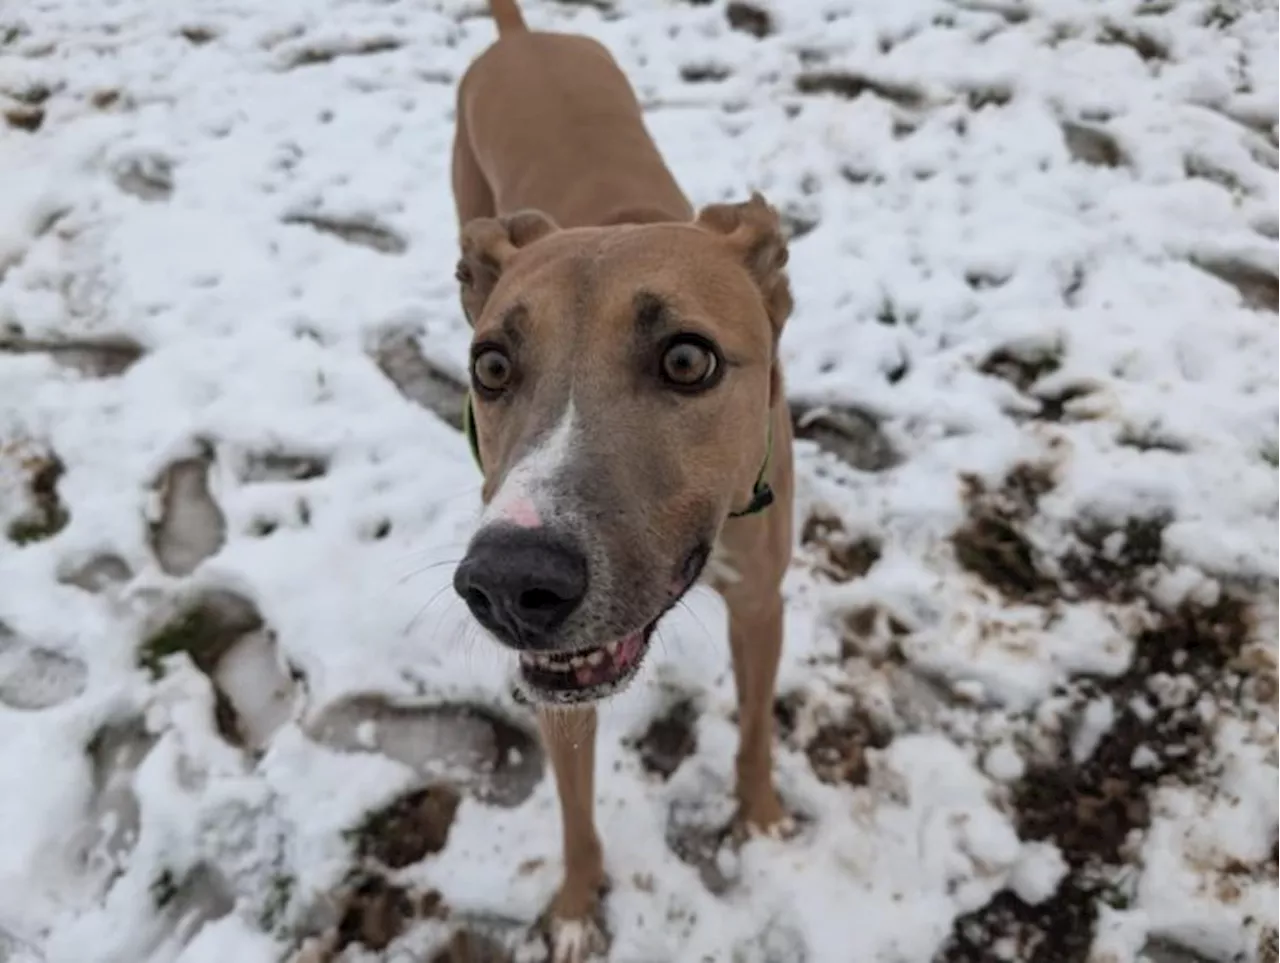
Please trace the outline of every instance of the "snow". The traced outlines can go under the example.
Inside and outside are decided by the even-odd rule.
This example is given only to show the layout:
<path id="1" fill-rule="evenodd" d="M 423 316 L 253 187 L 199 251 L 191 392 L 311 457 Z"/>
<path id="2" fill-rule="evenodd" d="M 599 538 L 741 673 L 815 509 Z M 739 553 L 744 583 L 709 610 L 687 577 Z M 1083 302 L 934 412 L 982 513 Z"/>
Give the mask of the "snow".
<path id="1" fill-rule="evenodd" d="M 798 523 L 819 506 L 882 547 L 867 575 L 837 585 L 796 554 L 778 692 L 801 699 L 795 731 L 780 734 L 776 778 L 801 832 L 714 854 L 729 889 L 717 894 L 669 845 L 673 812 L 711 835 L 732 812 L 734 701 L 721 602 L 701 591 L 668 618 L 641 679 L 602 711 L 596 815 L 610 878 L 611 959 L 931 963 L 960 917 L 1008 887 L 1025 903 L 1051 901 L 1069 867 L 1053 842 L 1020 838 L 1011 792 L 1063 732 L 1084 766 L 1127 708 L 1197 703 L 1185 678 L 1079 707 L 1068 693 L 1081 676 L 1105 687 L 1130 670 L 1136 638 L 1158 614 L 1246 588 L 1260 599 L 1255 655 L 1274 683 L 1279 342 L 1275 314 L 1219 268 L 1275 277 L 1277 17 L 1274 5 L 1061 0 L 972 6 L 935 0 L 792 0 L 767 6 L 776 30 L 762 40 L 728 27 L 724 5 L 620 0 L 609 7 L 524 0 L 531 24 L 590 33 L 608 45 L 633 81 L 663 155 L 696 204 L 743 197 L 756 188 L 808 230 L 790 244 L 797 308 L 781 342 L 792 396 L 872 413 L 903 460 L 892 471 L 856 471 L 808 441 L 797 445 Z M 474 704 L 528 732 L 531 717 L 510 695 L 511 661 L 468 620 L 448 581 L 479 513 L 479 479 L 463 437 L 402 395 L 369 356 L 387 336 L 406 332 L 440 371 L 462 375 L 469 335 L 455 296 L 456 231 L 448 175 L 455 79 L 494 34 L 478 4 L 452 0 L 205 0 L 195 5 L 37 0 L 0 16 L 0 114 L 44 111 L 38 131 L 0 125 L 0 525 L 40 509 L 22 487 L 33 458 L 56 454 L 66 526 L 24 544 L 0 541 L 0 962 L 157 963 L 287 960 L 353 866 L 349 830 L 425 778 L 453 778 L 467 789 L 444 848 L 400 873 L 405 885 L 437 888 L 457 918 L 521 929 L 542 912 L 560 877 L 555 789 L 539 757 L 501 749 L 488 722 L 428 712 L 440 704 Z M 1155 937 L 1215 958 L 1252 958 L 1276 923 L 1277 723 L 1272 702 L 1205 705 L 1213 741 L 1201 780 L 1151 788 L 1151 823 L 1126 854 L 1131 903 L 1101 910 L 1094 952 L 1128 963 Z M 1053 479 L 1025 530 L 1036 551 L 1060 559 L 1086 527 L 1165 517 L 1160 564 L 1146 574 L 1151 611 L 1130 600 L 1007 598 L 959 563 L 951 536 L 969 517 L 962 475 L 994 488 L 1018 465 L 1039 466 Z M 209 675 L 187 655 L 168 659 L 158 679 L 137 667 L 138 645 L 186 601 L 215 590 L 241 593 L 263 620 Z M 166 569 L 151 547 L 159 478 L 178 459 L 207 460 L 209 504 L 186 524 L 226 527 L 191 572 Z M 803 748 L 854 704 L 890 726 L 888 746 L 868 750 L 865 786 L 820 782 Z M 696 749 L 665 782 L 644 771 L 630 743 L 675 699 L 697 702 Z M 13 335 L 36 341 L 125 337 L 144 350 L 118 377 L 88 378 L 41 351 L 9 351 Z M 798 75 L 851 72 L 880 84 L 886 96 L 797 93 Z M 257 477 L 249 466 L 268 452 L 321 462 L 316 477 Z M 428 958 L 441 925 L 423 922 L 376 959 Z M 1022 389 L 979 368 L 997 351 L 1036 369 Z M 244 722 L 240 747 L 215 725 L 216 682 Z M 1082 161 L 1062 125 L 1081 126 L 1116 162 Z M 115 559 L 89 591 L 68 574 L 105 554 Z M 94 755 L 105 726 L 130 732 L 117 759 Z M 850 612 L 872 609 L 872 631 L 848 652 Z M 684 81 L 687 65 L 723 67 L 723 81 Z M 284 906 L 264 915 L 281 877 L 293 881 Z M 1101 550 L 1114 563 L 1127 549 L 1114 531 Z M 1156 765 L 1155 749 L 1139 745 L 1132 766 Z"/>

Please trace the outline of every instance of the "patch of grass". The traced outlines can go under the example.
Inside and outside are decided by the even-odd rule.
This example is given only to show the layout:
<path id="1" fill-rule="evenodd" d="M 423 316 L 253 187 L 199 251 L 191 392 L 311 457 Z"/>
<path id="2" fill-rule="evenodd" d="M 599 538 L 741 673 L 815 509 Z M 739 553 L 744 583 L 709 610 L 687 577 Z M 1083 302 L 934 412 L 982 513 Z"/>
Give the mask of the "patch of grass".
<path id="1" fill-rule="evenodd" d="M 269 879 L 267 895 L 259 914 L 258 921 L 263 930 L 269 933 L 274 932 L 280 925 L 296 891 L 297 881 L 295 877 L 289 874 L 277 872 Z"/>
<path id="2" fill-rule="evenodd" d="M 178 883 L 171 870 L 164 868 L 151 883 L 149 890 L 154 905 L 157 910 L 163 910 L 170 905 L 178 895 L 179 888 Z"/>

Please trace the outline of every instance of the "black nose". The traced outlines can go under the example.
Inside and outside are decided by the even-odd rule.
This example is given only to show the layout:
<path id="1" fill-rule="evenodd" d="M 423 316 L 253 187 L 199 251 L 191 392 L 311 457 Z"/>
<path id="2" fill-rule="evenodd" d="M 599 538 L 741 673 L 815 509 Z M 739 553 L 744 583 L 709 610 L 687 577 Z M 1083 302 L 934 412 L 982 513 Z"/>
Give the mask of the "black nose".
<path id="1" fill-rule="evenodd" d="M 580 604 L 587 592 L 588 572 L 585 555 L 572 544 L 545 531 L 500 526 L 477 534 L 454 576 L 454 587 L 479 622 L 504 642 L 520 649 L 534 649 L 546 646 L 550 638 Z"/>

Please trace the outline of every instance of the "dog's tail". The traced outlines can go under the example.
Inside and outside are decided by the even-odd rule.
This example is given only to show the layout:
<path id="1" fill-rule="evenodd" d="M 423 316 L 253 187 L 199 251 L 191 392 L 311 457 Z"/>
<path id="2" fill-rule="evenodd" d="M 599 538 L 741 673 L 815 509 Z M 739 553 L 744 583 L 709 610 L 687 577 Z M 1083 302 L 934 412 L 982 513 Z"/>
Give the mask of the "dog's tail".
<path id="1" fill-rule="evenodd" d="M 527 26 L 516 0 L 489 0 L 491 15 L 495 22 L 500 36 L 507 33 L 527 30 Z"/>

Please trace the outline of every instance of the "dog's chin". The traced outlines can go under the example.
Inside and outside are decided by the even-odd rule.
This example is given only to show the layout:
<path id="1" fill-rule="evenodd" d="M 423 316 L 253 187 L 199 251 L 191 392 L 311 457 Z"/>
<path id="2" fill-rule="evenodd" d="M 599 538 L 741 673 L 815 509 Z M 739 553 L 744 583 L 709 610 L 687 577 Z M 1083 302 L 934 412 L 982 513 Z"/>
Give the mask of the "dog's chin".
<path id="1" fill-rule="evenodd" d="M 522 652 L 519 657 L 519 679 L 522 690 L 533 702 L 551 705 L 574 705 L 598 702 L 622 691 L 637 675 L 648 651 L 651 637 L 658 619 L 642 628 L 608 644 L 562 653 L 544 653 Z"/>

